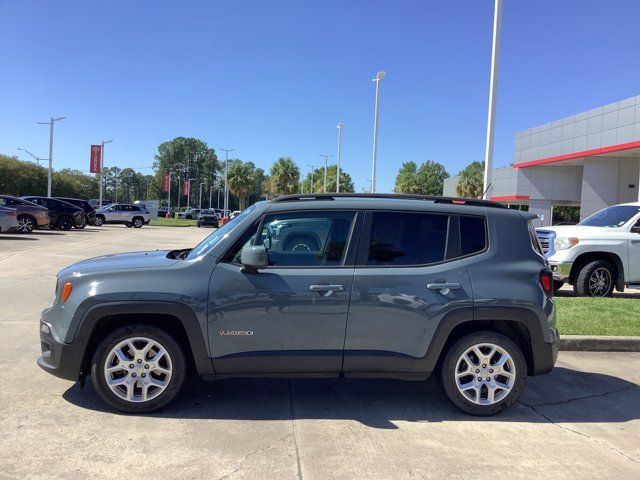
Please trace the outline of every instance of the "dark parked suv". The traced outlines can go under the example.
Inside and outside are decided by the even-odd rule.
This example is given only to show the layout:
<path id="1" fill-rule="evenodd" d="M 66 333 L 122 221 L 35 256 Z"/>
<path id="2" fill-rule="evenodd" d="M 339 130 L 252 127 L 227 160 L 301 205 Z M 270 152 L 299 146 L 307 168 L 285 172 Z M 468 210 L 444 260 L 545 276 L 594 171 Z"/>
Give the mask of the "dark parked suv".
<path id="1" fill-rule="evenodd" d="M 177 395 L 192 369 L 207 379 L 231 376 L 309 376 L 382 377 L 420 381 L 438 372 L 446 395 L 460 410 L 477 415 L 495 415 L 514 404 L 525 388 L 527 376 L 548 373 L 555 363 L 558 345 L 551 275 L 531 223 L 535 216 L 486 201 L 404 195 L 324 194 L 309 196 L 289 196 L 254 204 L 192 249 L 130 253 L 93 258 L 73 265 L 58 274 L 55 301 L 43 311 L 40 326 L 42 353 L 38 365 L 56 376 L 75 381 L 90 375 L 97 392 L 111 407 L 128 412 L 149 412 L 165 405 Z"/>
<path id="2" fill-rule="evenodd" d="M 83 209 L 85 217 L 85 221 L 83 225 L 76 228 L 83 228 L 87 225 L 94 225 L 96 215 L 96 211 L 94 207 L 90 205 L 89 201 L 80 199 L 73 198 L 59 197 L 55 197 L 59 200 L 61 200 L 76 206 Z"/>
<path id="3" fill-rule="evenodd" d="M 57 228 L 63 230 L 69 230 L 72 228 L 83 228 L 85 221 L 84 211 L 80 208 L 67 202 L 52 198 L 40 196 L 26 196 L 21 198 L 39 205 L 48 209 L 50 220 L 50 228 Z"/>
<path id="4" fill-rule="evenodd" d="M 0 195 L 0 206 L 5 206 L 17 210 L 18 232 L 23 233 L 30 233 L 37 228 L 44 228 L 49 227 L 50 219 L 48 209 L 44 207 L 23 199 L 7 195 Z"/>

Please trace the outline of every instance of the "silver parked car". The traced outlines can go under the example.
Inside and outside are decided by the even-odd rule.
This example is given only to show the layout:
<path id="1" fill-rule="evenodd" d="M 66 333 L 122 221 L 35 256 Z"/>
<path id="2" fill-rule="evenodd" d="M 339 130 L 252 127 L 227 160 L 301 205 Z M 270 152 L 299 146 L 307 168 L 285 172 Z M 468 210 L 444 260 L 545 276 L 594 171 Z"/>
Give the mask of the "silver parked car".
<path id="1" fill-rule="evenodd" d="M 16 209 L 0 206 L 0 232 L 4 233 L 14 231 L 18 229 L 17 213 Z"/>
<path id="2" fill-rule="evenodd" d="M 144 206 L 129 204 L 113 204 L 97 210 L 94 226 L 100 226 L 106 223 L 124 224 L 128 227 L 141 228 L 144 224 L 148 224 L 150 220 L 150 212 Z"/>

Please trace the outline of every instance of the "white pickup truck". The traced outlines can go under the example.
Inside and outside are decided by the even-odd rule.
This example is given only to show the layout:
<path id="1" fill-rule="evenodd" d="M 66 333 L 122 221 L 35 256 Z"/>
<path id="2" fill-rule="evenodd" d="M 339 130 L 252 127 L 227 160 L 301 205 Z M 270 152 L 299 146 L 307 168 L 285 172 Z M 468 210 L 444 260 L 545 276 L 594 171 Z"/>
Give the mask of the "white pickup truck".
<path id="1" fill-rule="evenodd" d="M 545 227 L 536 229 L 537 236 L 553 271 L 555 285 L 557 289 L 567 282 L 573 285 L 575 293 L 582 296 L 603 297 L 611 295 L 614 288 L 619 291 L 623 291 L 625 287 L 632 288 L 640 288 L 640 203 L 629 203 L 608 207 L 596 213 L 574 226 L 563 226 Z"/>

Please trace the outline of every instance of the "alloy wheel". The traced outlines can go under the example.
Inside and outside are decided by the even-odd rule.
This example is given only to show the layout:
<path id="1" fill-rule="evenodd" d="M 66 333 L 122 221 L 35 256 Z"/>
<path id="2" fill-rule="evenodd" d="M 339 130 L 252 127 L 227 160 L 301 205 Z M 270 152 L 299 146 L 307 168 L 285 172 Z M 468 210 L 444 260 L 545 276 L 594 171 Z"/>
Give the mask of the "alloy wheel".
<path id="1" fill-rule="evenodd" d="M 126 401 L 137 403 L 149 401 L 159 396 L 168 386 L 171 380 L 173 369 L 172 360 L 167 350 L 157 341 L 144 337 L 134 337 L 122 341 L 112 348 L 106 358 L 103 371 L 107 384 L 114 394 Z"/>
<path id="2" fill-rule="evenodd" d="M 22 216 L 18 218 L 18 231 L 21 233 L 31 233 L 34 229 L 35 226 L 33 221 L 30 217 L 24 216 Z"/>
<path id="3" fill-rule="evenodd" d="M 516 370 L 514 360 L 506 350 L 498 345 L 490 343 L 481 343 L 468 348 L 458 359 L 455 370 L 455 382 L 459 392 L 468 400 L 479 405 L 492 405 L 501 401 L 511 392 L 516 380 Z"/>
<path id="4" fill-rule="evenodd" d="M 589 279 L 589 291 L 592 296 L 598 297 L 602 297 L 607 295 L 610 290 L 611 286 L 612 279 L 609 270 L 603 267 L 600 267 L 593 271 Z"/>

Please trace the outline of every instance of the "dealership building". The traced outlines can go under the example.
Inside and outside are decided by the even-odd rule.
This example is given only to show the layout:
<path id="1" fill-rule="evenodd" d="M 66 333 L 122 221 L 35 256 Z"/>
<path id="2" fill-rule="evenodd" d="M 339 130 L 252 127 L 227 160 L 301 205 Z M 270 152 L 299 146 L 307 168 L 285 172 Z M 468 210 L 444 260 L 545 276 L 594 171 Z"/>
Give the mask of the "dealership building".
<path id="1" fill-rule="evenodd" d="M 579 206 L 581 220 L 602 208 L 616 204 L 639 201 L 640 165 L 640 95 L 516 133 L 513 163 L 509 166 L 493 170 L 491 199 L 513 205 L 527 205 L 530 212 L 538 214 L 542 226 L 553 223 L 553 206 Z M 455 196 L 458 176 L 445 180 L 444 195 Z"/>

